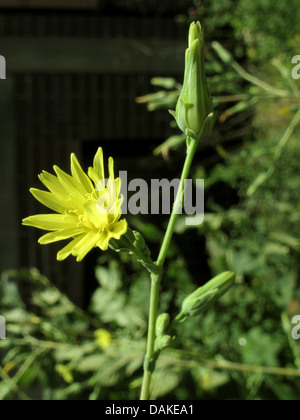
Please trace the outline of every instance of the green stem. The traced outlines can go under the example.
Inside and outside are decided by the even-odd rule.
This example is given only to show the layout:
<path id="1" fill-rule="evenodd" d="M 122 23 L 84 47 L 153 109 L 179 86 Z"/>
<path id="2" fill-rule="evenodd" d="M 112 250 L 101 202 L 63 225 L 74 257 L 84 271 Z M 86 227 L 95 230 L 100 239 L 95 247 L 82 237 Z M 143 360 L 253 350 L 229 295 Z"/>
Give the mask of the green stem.
<path id="1" fill-rule="evenodd" d="M 199 142 L 191 139 L 188 139 L 187 155 L 181 177 L 180 186 L 177 194 L 168 226 L 156 264 L 160 269 L 159 274 L 155 273 L 151 274 L 151 293 L 150 302 L 149 321 L 147 345 L 144 368 L 144 374 L 141 395 L 141 400 L 149 400 L 151 378 L 155 367 L 155 336 L 156 322 L 158 314 L 160 284 L 162 278 L 163 268 L 168 252 L 173 235 L 176 223 L 179 213 L 177 209 L 182 206 L 184 198 L 184 192 L 185 182 L 188 178 L 191 167 L 197 148 Z"/>
<path id="2" fill-rule="evenodd" d="M 243 68 L 235 61 L 234 60 L 231 64 L 233 68 L 242 78 L 251 83 L 259 87 L 267 92 L 276 96 L 285 97 L 290 95 L 290 92 L 285 90 L 279 89 L 263 81 L 249 73 Z"/>

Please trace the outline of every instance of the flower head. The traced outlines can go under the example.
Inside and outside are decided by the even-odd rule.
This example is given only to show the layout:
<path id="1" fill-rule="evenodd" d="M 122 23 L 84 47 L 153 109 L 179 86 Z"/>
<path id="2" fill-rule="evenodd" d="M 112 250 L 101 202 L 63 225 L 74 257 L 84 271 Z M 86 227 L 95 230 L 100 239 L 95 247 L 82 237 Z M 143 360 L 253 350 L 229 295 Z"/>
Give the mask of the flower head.
<path id="1" fill-rule="evenodd" d="M 205 74 L 204 61 L 204 36 L 200 22 L 191 24 L 189 34 L 189 47 L 186 52 L 186 58 L 184 80 L 183 87 L 176 107 L 176 111 L 171 111 L 180 129 L 188 136 L 194 139 L 198 140 L 203 136 L 207 135 L 211 131 L 213 124 L 213 108 Z"/>
<path id="2" fill-rule="evenodd" d="M 36 189 L 29 190 L 37 200 L 56 213 L 31 216 L 23 220 L 23 225 L 35 227 L 50 232 L 40 238 L 39 243 L 43 245 L 64 240 L 71 239 L 73 240 L 58 253 L 57 258 L 60 262 L 71 255 L 77 257 L 77 261 L 81 261 L 93 248 L 98 247 L 103 251 L 107 250 L 111 239 L 119 240 L 126 233 L 128 228 L 126 220 L 120 220 L 121 214 L 122 197 L 120 197 L 121 182 L 119 178 L 114 178 L 114 162 L 112 158 L 109 159 L 109 178 L 106 184 L 105 178 L 102 148 L 99 148 L 95 156 L 93 167 L 88 169 L 88 175 L 83 171 L 75 155 L 71 155 L 71 176 L 56 166 L 54 168 L 56 176 L 44 171 L 39 177 L 42 183 L 48 188 L 49 192 Z"/>

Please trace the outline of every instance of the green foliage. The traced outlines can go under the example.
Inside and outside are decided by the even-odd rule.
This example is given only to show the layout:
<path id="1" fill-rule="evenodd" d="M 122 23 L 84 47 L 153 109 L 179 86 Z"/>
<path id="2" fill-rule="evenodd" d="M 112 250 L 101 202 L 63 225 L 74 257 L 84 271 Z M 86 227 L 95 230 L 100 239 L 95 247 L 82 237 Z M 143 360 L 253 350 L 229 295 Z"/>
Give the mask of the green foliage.
<path id="1" fill-rule="evenodd" d="M 234 52 L 235 56 L 239 56 L 243 50 L 242 44 L 246 45 L 248 57 L 253 60 L 263 62 L 282 55 L 290 61 L 291 57 L 297 53 L 297 46 L 299 42 L 299 28 L 300 14 L 299 5 L 297 0 L 291 0 L 288 4 L 283 0 L 279 0 L 275 2 L 271 0 L 230 0 L 202 2 L 198 0 L 194 0 L 195 8 L 190 10 L 190 14 L 189 18 L 192 20 L 199 18 L 204 24 L 206 32 L 209 38 L 219 39 L 227 45 Z M 181 20 L 186 23 L 187 18 L 182 15 Z M 232 31 L 234 35 L 232 38 Z"/>
<path id="2" fill-rule="evenodd" d="M 0 342 L 0 348 L 3 355 L 0 373 L 3 380 L 0 387 L 1 399 L 27 398 L 38 395 L 40 399 L 62 400 L 83 399 L 119 399 L 138 398 L 145 345 L 148 294 L 150 286 L 146 271 L 140 271 L 121 254 L 122 261 L 120 265 L 110 261 L 110 256 L 102 257 L 96 270 L 99 286 L 92 297 L 90 309 L 85 313 L 75 306 L 40 274 L 36 270 L 4 273 L 1 282 L 1 311 L 7 319 L 8 339 Z M 292 398 L 300 391 L 297 368 L 300 358 L 299 347 L 290 337 L 290 315 L 280 316 L 296 300 L 295 283 L 292 279 L 275 277 L 273 268 L 273 278 L 269 280 L 262 271 L 261 275 L 253 274 L 253 279 L 248 282 L 249 274 L 256 268 L 240 265 L 240 283 L 217 304 L 200 318 L 192 318 L 175 328 L 176 340 L 174 349 L 165 350 L 160 357 L 152 385 L 152 397 L 177 399 L 190 398 L 271 398 L 275 399 Z M 185 296 L 194 290 L 195 282 L 188 270 L 184 259 L 178 248 L 171 256 L 165 280 L 168 284 L 172 284 L 172 290 L 162 294 L 161 312 L 172 304 L 174 308 L 174 314 L 178 313 Z M 226 244 L 229 256 L 235 252 L 234 242 Z M 212 268 L 218 270 L 220 263 L 212 258 L 211 262 Z M 289 370 L 282 369 L 279 375 L 275 369 L 285 365 Z M 294 241 L 284 238 L 284 242 L 294 246 Z M 228 265 L 227 256 L 222 256 L 223 265 Z M 209 236 L 214 236 L 219 230 L 211 230 Z"/>

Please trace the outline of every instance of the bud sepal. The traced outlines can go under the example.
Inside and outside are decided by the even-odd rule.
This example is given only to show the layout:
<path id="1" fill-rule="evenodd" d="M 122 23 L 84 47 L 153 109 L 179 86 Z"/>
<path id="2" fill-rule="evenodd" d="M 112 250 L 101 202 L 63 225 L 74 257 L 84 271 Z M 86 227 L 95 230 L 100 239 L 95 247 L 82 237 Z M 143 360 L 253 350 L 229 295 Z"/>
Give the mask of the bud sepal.
<path id="1" fill-rule="evenodd" d="M 113 240 L 110 241 L 109 246 L 112 249 L 116 252 L 127 252 L 131 255 L 134 255 L 141 264 L 152 274 L 160 274 L 162 270 L 159 266 L 154 263 L 151 257 L 151 252 L 148 247 L 142 235 L 136 231 L 132 231 L 129 227 L 127 232 L 119 241 Z"/>

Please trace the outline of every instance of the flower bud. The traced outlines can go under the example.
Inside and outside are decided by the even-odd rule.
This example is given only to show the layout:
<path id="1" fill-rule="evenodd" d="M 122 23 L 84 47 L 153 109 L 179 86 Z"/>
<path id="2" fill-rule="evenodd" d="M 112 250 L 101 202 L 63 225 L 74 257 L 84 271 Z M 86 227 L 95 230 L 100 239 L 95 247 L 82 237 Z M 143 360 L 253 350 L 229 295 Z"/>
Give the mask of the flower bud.
<path id="1" fill-rule="evenodd" d="M 171 345 L 172 341 L 172 337 L 168 335 L 164 335 L 166 336 L 163 336 L 156 338 L 155 343 L 155 351 L 156 353 L 161 351 L 167 348 Z"/>
<path id="2" fill-rule="evenodd" d="M 206 79 L 204 64 L 204 36 L 200 22 L 191 24 L 189 35 L 189 47 L 186 52 L 186 57 L 184 81 L 182 89 L 176 108 L 175 112 L 170 111 L 183 133 L 193 139 L 198 140 L 211 132 L 213 125 L 213 107 Z"/>
<path id="3" fill-rule="evenodd" d="M 163 336 L 165 334 L 168 327 L 170 323 L 170 318 L 169 314 L 165 313 L 162 314 L 157 317 L 156 328 L 156 336 L 159 337 Z"/>
<path id="4" fill-rule="evenodd" d="M 188 316 L 197 316 L 219 299 L 232 287 L 235 282 L 235 274 L 231 272 L 224 272 L 210 281 L 205 285 L 197 290 L 186 298 L 183 303 L 181 313 L 176 319 L 181 320 Z"/>

